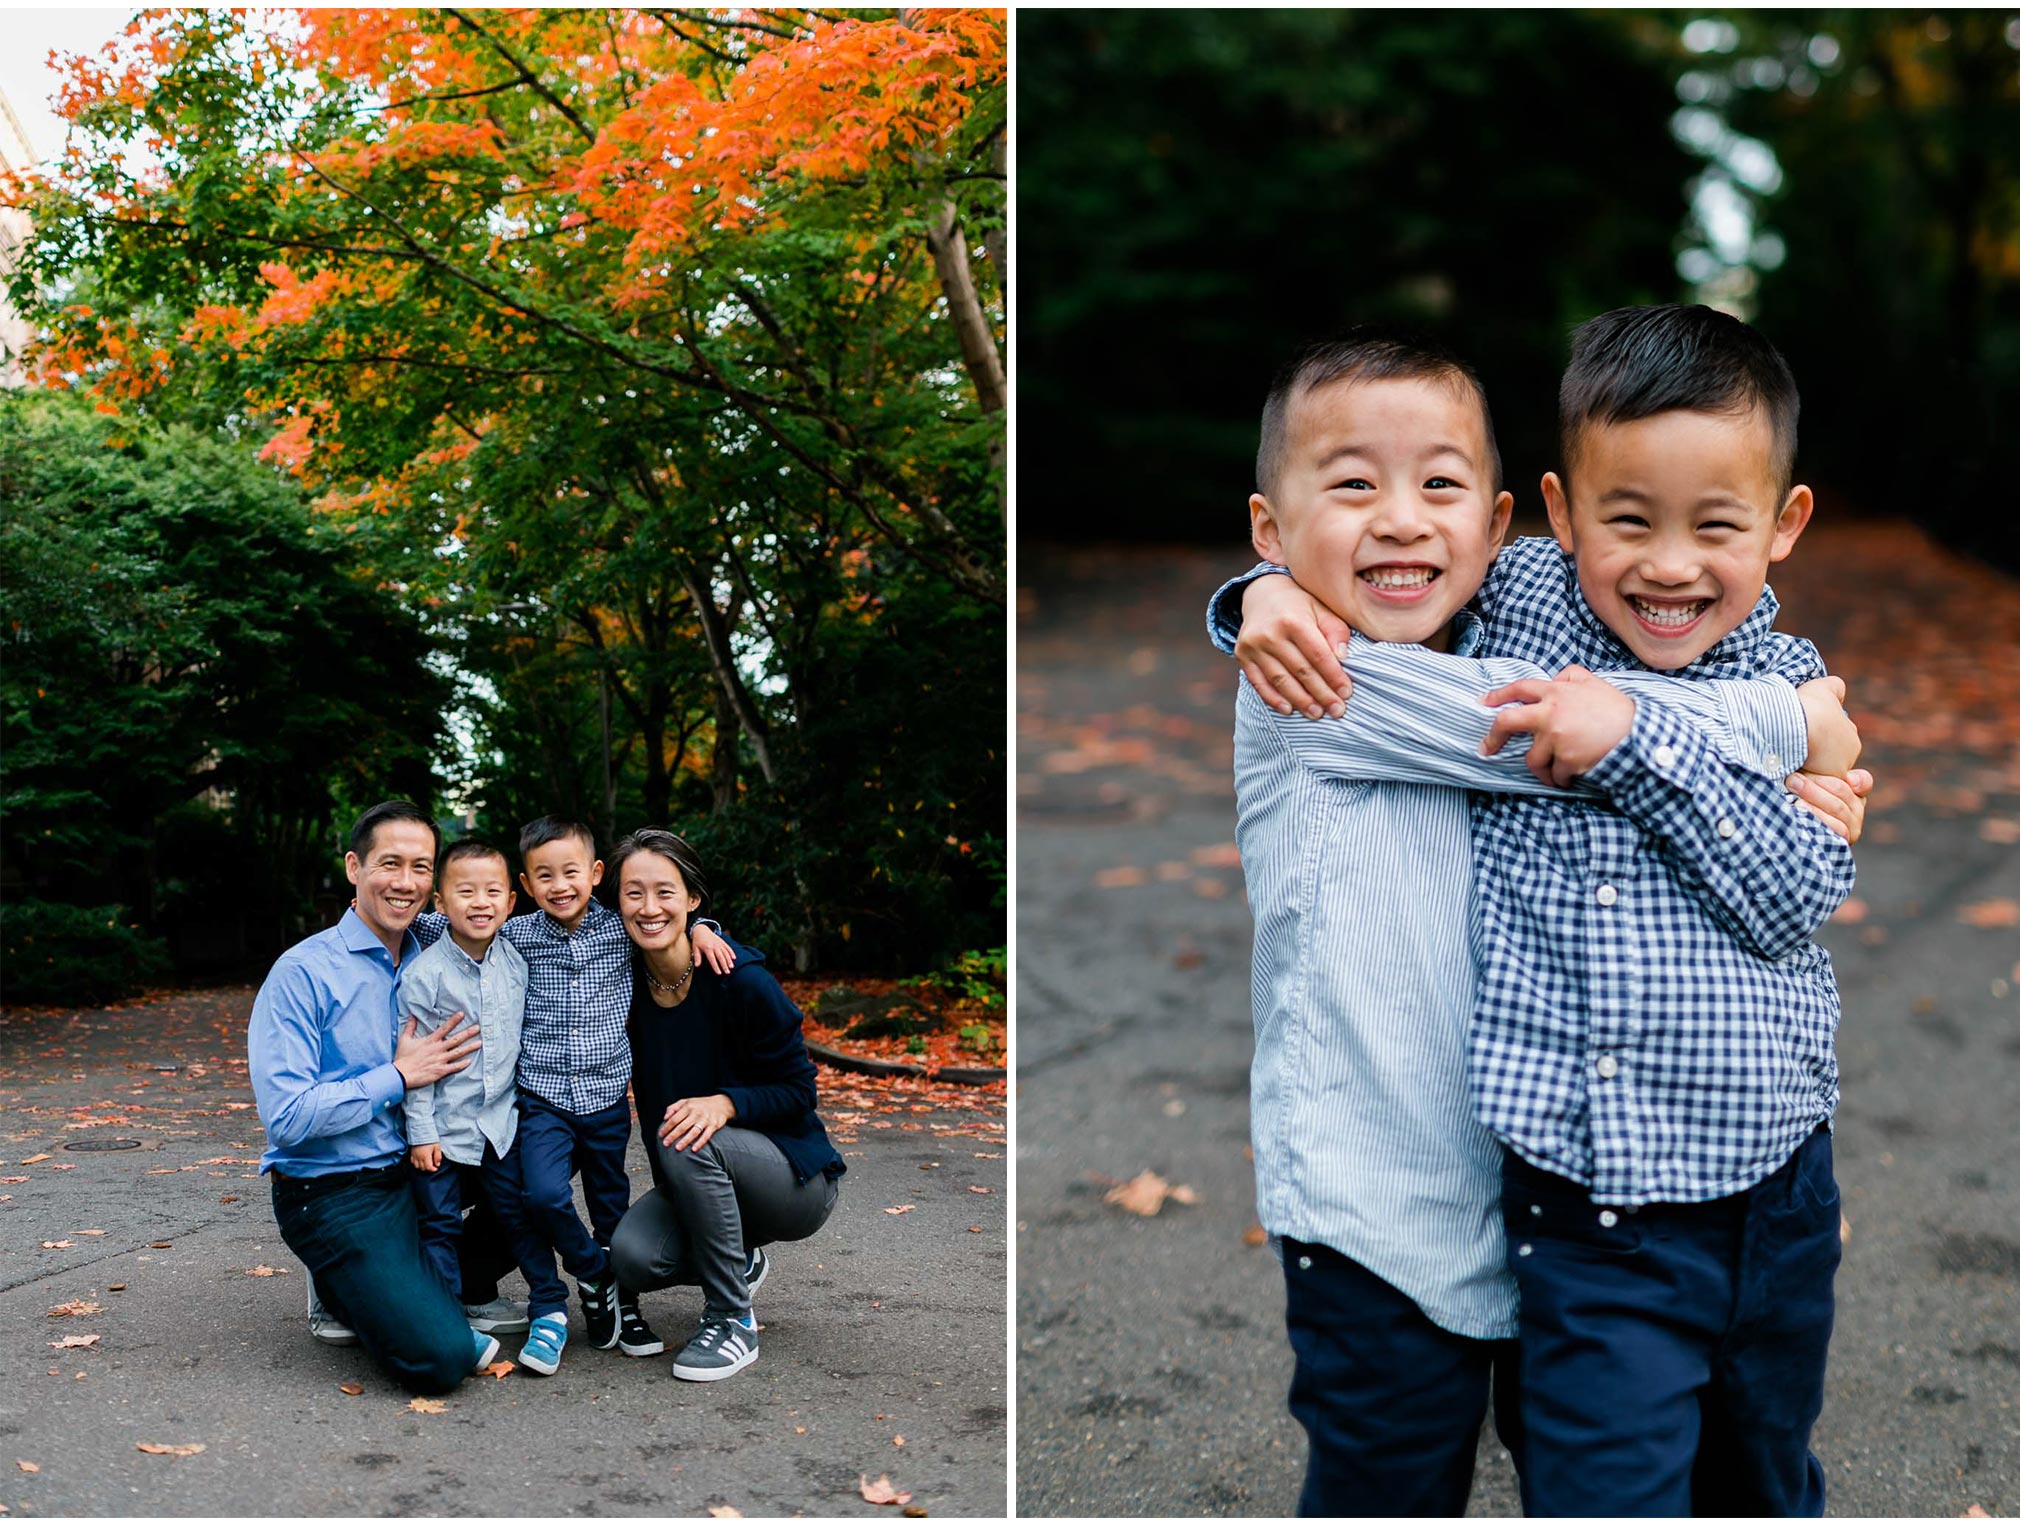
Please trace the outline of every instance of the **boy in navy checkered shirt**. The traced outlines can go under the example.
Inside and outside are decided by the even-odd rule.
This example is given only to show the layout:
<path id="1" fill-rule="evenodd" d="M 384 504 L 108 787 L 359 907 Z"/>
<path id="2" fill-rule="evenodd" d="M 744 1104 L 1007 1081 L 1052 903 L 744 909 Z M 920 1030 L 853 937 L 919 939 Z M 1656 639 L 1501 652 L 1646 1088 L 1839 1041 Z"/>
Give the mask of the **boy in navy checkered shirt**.
<path id="1" fill-rule="evenodd" d="M 1611 805 L 1518 796 L 1475 801 L 1481 983 L 1470 1048 L 1475 1107 L 1506 1148 L 1503 1210 L 1520 1298 L 1524 1505 L 1531 1515 L 1821 1515 L 1824 1480 L 1807 1438 L 1820 1408 L 1839 1243 L 1838 1197 L 1829 1162 L 1838 997 L 1827 954 L 1808 939 L 1848 892 L 1863 803 L 1856 785 L 1806 776 L 1800 790 L 1840 820 L 1834 833 L 1778 788 L 1774 758 L 1758 773 L 1726 767 L 1695 737 L 1590 674 L 1640 666 L 1686 678 L 1819 678 L 1822 664 L 1810 644 L 1776 633 L 1766 568 L 1789 553 L 1811 514 L 1811 491 L 1792 482 L 1798 394 L 1782 357 L 1746 325 L 1706 308 L 1619 309 L 1580 329 L 1559 396 L 1564 472 L 1542 481 L 1556 543 L 1525 539 L 1504 554 L 1477 602 L 1495 652 L 1526 657 L 1560 674 L 1489 694 L 1502 709 L 1482 751 L 1532 733 L 1531 768 L 1559 785 L 1577 778 L 1611 795 Z M 1240 651 L 1246 668 L 1293 703 L 1324 706 L 1343 685 L 1310 655 L 1330 649 L 1307 596 L 1284 579 L 1250 590 Z"/>

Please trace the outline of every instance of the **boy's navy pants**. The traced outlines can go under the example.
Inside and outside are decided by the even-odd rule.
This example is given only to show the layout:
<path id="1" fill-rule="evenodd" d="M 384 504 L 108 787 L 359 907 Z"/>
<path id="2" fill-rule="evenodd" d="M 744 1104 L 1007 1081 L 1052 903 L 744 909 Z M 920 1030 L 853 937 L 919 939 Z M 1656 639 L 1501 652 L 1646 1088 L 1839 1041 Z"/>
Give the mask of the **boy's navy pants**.
<path id="1" fill-rule="evenodd" d="M 580 1282 L 599 1282 L 609 1270 L 608 1246 L 629 1205 L 629 1187 L 625 1161 L 631 1130 L 631 1109 L 625 1100 L 586 1116 L 564 1111 L 523 1090 L 519 1094 L 519 1133 L 508 1162 L 516 1159 L 528 1224 L 559 1256 L 563 1267 Z M 585 1229 L 574 1208 L 571 1178 L 579 1170 L 591 1225 Z M 537 1300 L 543 1292 L 529 1276 L 529 1287 Z"/>
<path id="2" fill-rule="evenodd" d="M 1584 1187 L 1506 1155 L 1503 1200 L 1512 1269 L 1520 1289 L 1525 1515 L 1822 1516 L 1824 1473 L 1807 1442 L 1822 1405 L 1825 1362 L 1834 1309 L 1832 1281 L 1841 1256 L 1840 1211 L 1828 1132 L 1819 1128 L 1775 1174 L 1742 1193 L 1698 1204 L 1652 1204 L 1630 1211 L 1595 1205 Z"/>
<path id="3" fill-rule="evenodd" d="M 1513 1342 L 1466 1338 L 1437 1327 L 1412 1300 L 1358 1263 L 1329 1247 L 1287 1239 L 1282 1242 L 1289 1335 L 1296 1358 L 1289 1408 L 1308 1434 L 1308 1465 L 1298 1510 L 1300 1516 L 1463 1516 L 1469 1495 L 1481 1428 L 1492 1392 L 1497 1431 L 1521 1468 L 1522 1458 Z"/>
<path id="4" fill-rule="evenodd" d="M 529 1284 L 529 1316 L 566 1310 L 566 1291 L 554 1273 L 554 1257 L 543 1240 L 529 1231 L 516 1164 L 516 1144 L 502 1161 L 487 1141 L 481 1165 L 467 1165 L 445 1157 L 434 1174 L 413 1169 L 411 1182 L 418 1211 L 422 1256 L 449 1291 L 458 1292 L 464 1287 L 462 1245 L 466 1236 L 465 1207 L 487 1205 Z"/>

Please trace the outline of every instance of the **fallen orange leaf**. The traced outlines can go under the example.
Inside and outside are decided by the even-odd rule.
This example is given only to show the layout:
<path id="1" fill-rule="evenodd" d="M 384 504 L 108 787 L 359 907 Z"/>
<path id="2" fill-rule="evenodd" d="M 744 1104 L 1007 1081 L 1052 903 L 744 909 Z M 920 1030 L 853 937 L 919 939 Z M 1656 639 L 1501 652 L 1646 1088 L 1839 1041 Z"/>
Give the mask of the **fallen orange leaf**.
<path id="1" fill-rule="evenodd" d="M 94 1302 L 82 1299 L 74 1299 L 48 1309 L 47 1316 L 54 1318 L 94 1315 L 102 1312 L 103 1307 Z"/>
<path id="2" fill-rule="evenodd" d="M 1268 1232 L 1259 1224 L 1252 1224 L 1243 1234 L 1243 1243 L 1250 1246 L 1261 1246 L 1268 1243 Z"/>
<path id="3" fill-rule="evenodd" d="M 1849 895 L 1830 916 L 1828 921 L 1846 924 L 1860 924 L 1867 918 L 1869 911 L 1868 904 L 1861 898 Z"/>
<path id="4" fill-rule="evenodd" d="M 506 1375 L 514 1371 L 516 1364 L 509 1360 L 500 1359 L 486 1366 L 482 1372 L 489 1374 L 496 1378 L 502 1379 Z"/>
<path id="5" fill-rule="evenodd" d="M 894 1446 L 902 1447 L 906 1443 L 903 1434 L 894 1435 L 893 1442 Z"/>
<path id="6" fill-rule="evenodd" d="M 71 1248 L 75 1244 L 69 1239 L 52 1241 L 42 1241 L 41 1248 L 49 1250 L 57 1250 Z"/>
<path id="7" fill-rule="evenodd" d="M 726 1505 L 708 1507 L 709 1516 L 716 1518 L 742 1518 L 743 1514 L 736 1508 Z"/>
<path id="8" fill-rule="evenodd" d="M 119 1283 L 112 1283 L 107 1286 L 108 1292 L 119 1292 L 125 1290 L 127 1286 L 123 1281 Z"/>
<path id="9" fill-rule="evenodd" d="M 192 1456 L 204 1452 L 208 1446 L 202 1443 L 184 1444 L 164 1444 L 138 1443 L 136 1446 L 139 1451 L 151 1454 L 184 1457 Z"/>
<path id="10" fill-rule="evenodd" d="M 993 1193 L 992 1189 L 987 1187 L 981 1186 L 970 1185 L 967 1190 L 972 1193 L 985 1195 Z"/>
<path id="11" fill-rule="evenodd" d="M 20 1165 L 32 1165 L 49 1159 L 51 1154 L 46 1152 L 36 1154 L 21 1160 Z"/>
<path id="12" fill-rule="evenodd" d="M 289 1270 L 281 1268 L 275 1268 L 264 1264 L 260 1264 L 245 1270 L 248 1276 L 265 1278 L 287 1273 Z"/>
<path id="13" fill-rule="evenodd" d="M 970 1233 L 974 1234 L 978 1234 L 982 1233 L 984 1228 L 980 1226 L 971 1226 L 967 1228 Z"/>
<path id="14" fill-rule="evenodd" d="M 1204 867 L 1223 868 L 1235 868 L 1240 866 L 1240 853 L 1237 845 L 1230 841 L 1193 850 L 1190 857 L 1193 863 Z"/>
<path id="15" fill-rule="evenodd" d="M 361 1383 L 354 1381 L 346 1381 L 339 1384 L 338 1389 L 344 1394 L 354 1396 L 362 1394 L 364 1388 Z"/>
<path id="16" fill-rule="evenodd" d="M 917 1207 L 912 1204 L 903 1204 L 898 1206 L 885 1208 L 883 1212 L 889 1215 L 900 1215 L 911 1211 Z"/>
<path id="17" fill-rule="evenodd" d="M 1107 888 L 1126 887 L 1142 885 L 1147 879 L 1146 872 L 1139 867 L 1129 866 L 1120 866 L 1098 871 L 1093 878 L 1096 887 Z"/>
<path id="18" fill-rule="evenodd" d="M 1187 1185 L 1173 1186 L 1155 1172 L 1146 1170 L 1127 1182 L 1118 1184 L 1104 1196 L 1106 1202 L 1138 1215 L 1148 1217 L 1158 1214 L 1167 1198 L 1182 1204 L 1195 1204 L 1199 1196 Z"/>
<path id="19" fill-rule="evenodd" d="M 98 1229 L 89 1229 L 76 1232 L 75 1234 L 80 1236 L 95 1237 L 100 1237 L 107 1234 L 104 1230 Z"/>
<path id="20" fill-rule="evenodd" d="M 444 1413 L 447 1405 L 441 1400 L 424 1397 L 417 1397 L 409 1401 L 407 1409 L 411 1412 L 430 1415 Z"/>
<path id="21" fill-rule="evenodd" d="M 17 1460 L 17 1469 L 22 1472 L 31 1474 L 40 1472 L 40 1464 L 23 1460 Z"/>
<path id="22" fill-rule="evenodd" d="M 903 1505 L 911 1500 L 911 1493 L 898 1491 L 892 1487 L 887 1475 L 880 1476 L 878 1482 L 870 1483 L 865 1474 L 859 1474 L 859 1492 L 865 1501 L 874 1504 L 892 1504 Z"/>
<path id="23" fill-rule="evenodd" d="M 1986 929 L 2020 927 L 2020 901 L 2012 898 L 1994 898 L 1964 906 L 1959 912 L 1959 920 L 1970 926 Z"/>

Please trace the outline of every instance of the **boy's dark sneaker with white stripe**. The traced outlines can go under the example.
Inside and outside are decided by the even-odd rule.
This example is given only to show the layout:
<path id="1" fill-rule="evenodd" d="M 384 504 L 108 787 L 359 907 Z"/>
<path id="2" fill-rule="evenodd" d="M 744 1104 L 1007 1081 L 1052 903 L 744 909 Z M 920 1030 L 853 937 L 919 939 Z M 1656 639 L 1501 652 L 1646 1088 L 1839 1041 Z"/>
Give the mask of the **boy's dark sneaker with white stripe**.
<path id="1" fill-rule="evenodd" d="M 618 1345 L 625 1354 L 633 1356 L 653 1356 L 664 1352 L 665 1344 L 649 1326 L 638 1309 L 636 1292 L 620 1288 L 617 1299 L 619 1323 L 618 1334 Z"/>
<path id="2" fill-rule="evenodd" d="M 614 1278 L 607 1274 L 601 1281 L 578 1281 L 578 1291 L 583 1308 L 587 1343 L 597 1349 L 606 1350 L 617 1345 L 619 1338 L 618 1287 Z"/>
<path id="3" fill-rule="evenodd" d="M 748 1295 L 754 1295 L 769 1274 L 770 1263 L 762 1246 L 750 1252 L 745 1273 L 745 1279 Z"/>
<path id="4" fill-rule="evenodd" d="M 676 1357 L 672 1368 L 675 1377 L 693 1381 L 712 1381 L 735 1375 L 758 1358 L 757 1324 L 753 1314 L 737 1316 L 721 1312 L 706 1312 L 698 1330 Z"/>

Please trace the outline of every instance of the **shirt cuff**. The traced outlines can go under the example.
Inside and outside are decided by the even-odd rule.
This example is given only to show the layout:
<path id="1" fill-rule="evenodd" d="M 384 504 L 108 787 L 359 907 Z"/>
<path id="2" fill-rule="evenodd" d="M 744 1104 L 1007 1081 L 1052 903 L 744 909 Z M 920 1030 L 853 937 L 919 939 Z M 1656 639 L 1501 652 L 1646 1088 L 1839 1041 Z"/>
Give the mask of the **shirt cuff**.
<path id="1" fill-rule="evenodd" d="M 440 1143 L 440 1137 L 432 1119 L 418 1120 L 409 1114 L 406 1123 L 406 1138 L 409 1148 L 413 1147 Z"/>
<path id="2" fill-rule="evenodd" d="M 1215 647 L 1224 653 L 1232 655 L 1241 630 L 1242 612 L 1242 593 L 1248 584 L 1258 578 L 1272 573 L 1289 575 L 1288 567 L 1264 561 L 1222 585 L 1210 599 L 1207 614 L 1209 636 Z"/>
<path id="3" fill-rule="evenodd" d="M 1710 681 L 1722 696 L 1735 746 L 1733 762 L 1779 780 L 1802 767 L 1808 757 L 1808 721 L 1793 685 L 1785 680 L 1749 681 Z"/>
<path id="4" fill-rule="evenodd" d="M 397 1106 L 407 1093 L 405 1081 L 397 1066 L 390 1062 L 365 1074 L 362 1079 L 367 1095 L 373 1102 L 375 1108 L 389 1108 Z"/>
<path id="5" fill-rule="evenodd" d="M 1626 737 L 1582 777 L 1585 783 L 1605 792 L 1626 810 L 1631 794 L 1642 793 L 1658 782 L 1689 794 L 1709 746 L 1704 734 L 1656 702 L 1637 697 L 1635 718 Z"/>

